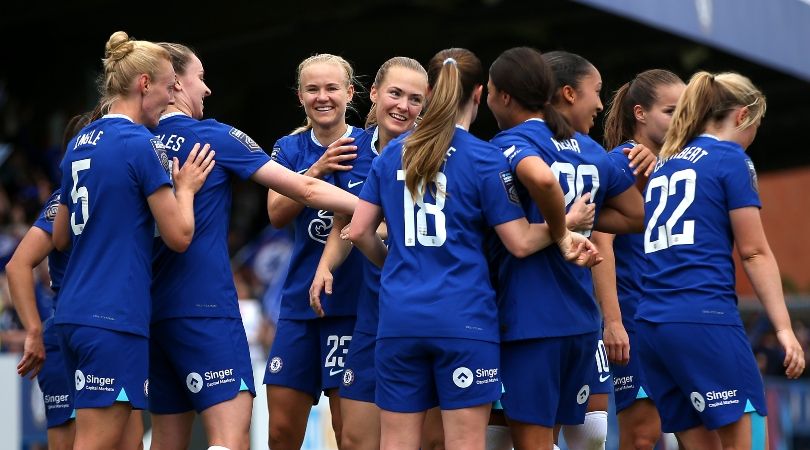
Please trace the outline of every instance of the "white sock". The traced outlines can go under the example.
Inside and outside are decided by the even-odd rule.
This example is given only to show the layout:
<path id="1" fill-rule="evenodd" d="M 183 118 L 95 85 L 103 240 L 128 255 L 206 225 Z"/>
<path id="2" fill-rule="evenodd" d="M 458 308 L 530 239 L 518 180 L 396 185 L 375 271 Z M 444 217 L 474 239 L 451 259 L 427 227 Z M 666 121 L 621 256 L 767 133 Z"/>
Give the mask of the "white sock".
<path id="1" fill-rule="evenodd" d="M 510 450 L 513 448 L 513 444 L 509 428 L 507 426 L 497 425 L 487 425 L 486 442 L 486 450 Z"/>
<path id="2" fill-rule="evenodd" d="M 564 438 L 570 450 L 604 450 L 607 434 L 607 411 L 594 411 L 586 413 L 584 424 L 577 425 L 566 425 L 562 427 Z"/>
<path id="3" fill-rule="evenodd" d="M 553 444 L 553 450 L 562 450 L 555 444 Z"/>
<path id="4" fill-rule="evenodd" d="M 212 446 L 208 447 L 208 450 L 230 450 L 229 448 L 222 446 Z"/>

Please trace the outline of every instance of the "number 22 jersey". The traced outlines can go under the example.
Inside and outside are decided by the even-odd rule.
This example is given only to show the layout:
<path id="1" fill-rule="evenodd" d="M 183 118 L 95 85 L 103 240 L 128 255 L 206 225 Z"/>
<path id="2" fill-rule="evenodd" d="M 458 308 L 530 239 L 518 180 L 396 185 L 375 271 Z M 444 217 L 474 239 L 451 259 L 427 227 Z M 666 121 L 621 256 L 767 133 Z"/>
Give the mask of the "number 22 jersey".
<path id="1" fill-rule="evenodd" d="M 761 207 L 757 188 L 755 167 L 740 145 L 707 135 L 701 135 L 691 141 L 676 155 L 657 164 L 646 189 L 644 247 L 649 267 L 643 273 L 645 293 L 638 306 L 636 318 L 653 322 L 683 322 L 734 325 L 742 325 L 737 306 L 734 263 L 732 259 L 733 239 L 729 211 L 745 207 Z"/>

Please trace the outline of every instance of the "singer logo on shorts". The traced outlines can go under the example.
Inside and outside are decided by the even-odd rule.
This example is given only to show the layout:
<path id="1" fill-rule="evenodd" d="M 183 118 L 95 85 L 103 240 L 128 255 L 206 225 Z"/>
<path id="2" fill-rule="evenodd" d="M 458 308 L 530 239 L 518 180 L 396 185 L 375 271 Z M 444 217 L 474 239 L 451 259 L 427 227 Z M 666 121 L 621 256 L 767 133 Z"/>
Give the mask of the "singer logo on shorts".
<path id="1" fill-rule="evenodd" d="M 498 373 L 498 368 L 479 368 L 475 370 L 475 375 L 468 367 L 457 367 L 453 373 L 452 378 L 455 385 L 460 388 L 466 388 L 470 386 L 474 383 L 479 385 L 491 383 L 495 382 L 499 382 Z"/>
<path id="2" fill-rule="evenodd" d="M 193 393 L 197 393 L 204 387 L 210 388 L 222 384 L 236 382 L 232 368 L 219 370 L 207 371 L 201 376 L 199 373 L 193 372 L 188 374 L 186 381 L 188 389 Z"/>
<path id="3" fill-rule="evenodd" d="M 44 402 L 47 410 L 50 411 L 58 409 L 66 408 L 70 408 L 70 396 L 67 394 L 59 394 L 55 395 L 44 395 Z"/>
<path id="4" fill-rule="evenodd" d="M 618 392 L 635 388 L 634 380 L 633 382 L 634 378 L 633 374 L 628 376 L 620 377 L 614 377 L 614 392 Z"/>
<path id="5" fill-rule="evenodd" d="M 698 412 L 704 411 L 706 407 L 713 408 L 726 405 L 739 404 L 740 400 L 736 398 L 738 390 L 734 389 L 733 390 L 715 391 L 709 391 L 705 393 L 705 397 L 698 392 L 691 392 L 690 399 L 692 404 Z"/>
<path id="6" fill-rule="evenodd" d="M 89 391 L 103 391 L 112 392 L 115 390 L 112 386 L 115 381 L 115 378 L 105 377 L 100 377 L 93 374 L 89 374 L 85 375 L 82 371 L 77 369 L 74 374 L 75 386 L 76 390 L 79 391 L 85 389 Z"/>

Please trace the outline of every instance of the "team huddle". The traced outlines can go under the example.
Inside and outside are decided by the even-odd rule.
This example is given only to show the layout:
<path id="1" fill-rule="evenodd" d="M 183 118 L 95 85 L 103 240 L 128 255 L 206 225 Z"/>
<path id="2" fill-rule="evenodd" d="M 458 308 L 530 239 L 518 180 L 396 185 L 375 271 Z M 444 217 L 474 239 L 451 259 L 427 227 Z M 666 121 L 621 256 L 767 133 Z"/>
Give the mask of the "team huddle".
<path id="1" fill-rule="evenodd" d="M 18 373 L 36 375 L 45 396 L 50 448 L 139 449 L 143 432 L 139 410 L 151 411 L 153 449 L 187 449 L 194 417 L 200 414 L 211 450 L 247 449 L 256 386 L 229 260 L 227 240 L 233 176 L 268 187 L 267 210 L 272 226 L 294 228 L 294 246 L 274 341 L 265 370 L 270 449 L 300 449 L 312 405 L 325 393 L 329 399 L 335 436 L 340 449 L 553 449 L 561 429 L 569 449 L 604 449 L 607 432 L 608 393 L 614 392 L 622 449 L 653 448 L 663 431 L 673 433 L 686 449 L 766 448 L 764 386 L 738 314 L 732 255 L 734 246 L 784 349 L 786 376 L 795 379 L 805 370 L 804 354 L 791 328 L 776 263 L 761 227 L 755 167 L 746 154 L 766 109 L 764 95 L 742 74 L 696 72 L 687 84 L 668 70 L 652 69 L 641 73 L 614 92 L 605 119 L 605 147 L 587 136 L 602 109 L 600 73 L 587 59 L 571 53 L 520 47 L 506 50 L 486 69 L 472 51 L 455 47 L 440 51 L 424 66 L 409 57 L 392 57 L 380 67 L 369 91 L 372 107 L 363 128 L 345 123 L 356 84 L 352 66 L 342 57 L 321 53 L 300 62 L 297 94 L 307 118 L 304 125 L 278 140 L 269 153 L 240 129 L 203 116 L 204 99 L 211 94 L 201 60 L 185 45 L 134 40 L 119 30 L 107 42 L 98 108 L 68 125 L 60 185 L 7 266 L 12 297 L 28 333 Z M 56 300 L 52 306 L 35 304 L 32 269 L 47 257 Z M 468 131 L 484 101 L 502 130 L 487 141 Z"/>

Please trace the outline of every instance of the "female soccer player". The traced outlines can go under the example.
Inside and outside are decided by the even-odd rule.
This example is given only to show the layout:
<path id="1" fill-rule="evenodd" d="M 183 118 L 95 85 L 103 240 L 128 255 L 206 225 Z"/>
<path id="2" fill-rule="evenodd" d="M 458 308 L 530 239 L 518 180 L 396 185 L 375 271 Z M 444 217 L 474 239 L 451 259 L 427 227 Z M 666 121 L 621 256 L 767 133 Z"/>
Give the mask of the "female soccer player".
<path id="1" fill-rule="evenodd" d="M 21 376 L 36 376 L 45 401 L 48 445 L 50 450 L 69 450 L 73 448 L 75 427 L 72 388 L 70 384 L 72 377 L 68 374 L 59 344 L 59 339 L 51 322 L 69 253 L 55 250 L 52 240 L 53 222 L 58 208 L 61 192 L 58 188 L 48 200 L 38 218 L 23 238 L 6 267 L 10 294 L 16 310 L 26 331 L 26 338 L 23 356 L 17 368 Z M 124 450 L 141 448 L 143 433 L 142 417 L 139 410 L 133 410 L 125 431 L 116 448 Z M 47 256 L 51 290 L 55 293 L 52 302 L 48 304 L 42 302 L 35 292 L 33 273 Z M 74 116 L 68 123 L 63 140 L 63 149 L 73 136 L 91 121 L 96 119 L 99 112 L 95 111 Z"/>
<path id="2" fill-rule="evenodd" d="M 547 249 L 523 259 L 506 256 L 499 267 L 499 310 L 501 318 L 502 364 L 505 393 L 502 402 L 517 447 L 551 448 L 553 444 L 553 427 L 555 423 L 574 424 L 582 423 L 590 390 L 590 373 L 599 330 L 598 310 L 594 302 L 589 270 L 568 265 L 551 249 Z M 528 217 L 535 223 L 543 220 L 537 205 L 531 201 L 525 186 L 538 165 L 549 165 L 564 192 L 566 207 L 571 206 L 576 199 L 588 193 L 596 208 L 596 220 L 601 226 L 619 230 L 641 225 L 641 198 L 608 159 L 601 147 L 585 135 L 574 132 L 584 122 L 581 111 L 588 111 L 588 117 L 601 107 L 595 88 L 576 100 L 577 111 L 558 111 L 561 93 L 573 87 L 556 89 L 552 67 L 537 50 L 524 47 L 505 50 L 491 66 L 488 104 L 503 131 L 491 140 L 502 149 L 519 181 L 518 193 Z M 598 73 L 588 62 L 589 76 L 598 78 Z M 575 79 L 575 87 L 591 80 Z M 526 360 L 537 362 L 526 368 Z"/>
<path id="3" fill-rule="evenodd" d="M 85 127 L 69 142 L 62 166 L 61 197 L 53 227 L 53 243 L 58 250 L 72 249 L 60 290 L 54 320 L 66 364 L 75 385 L 76 431 L 74 447 L 86 449 L 112 449 L 120 439 L 131 410 L 146 408 L 150 308 L 151 256 L 155 224 L 166 244 L 179 252 L 187 248 L 194 234 L 193 200 L 196 193 L 213 167 L 213 153 L 196 145 L 187 164 L 170 166 L 164 147 L 143 125 L 154 126 L 173 99 L 175 76 L 167 51 L 152 42 L 132 40 L 124 31 L 112 33 L 107 43 L 101 85 L 101 110 L 109 112 Z M 169 176 L 170 169 L 174 180 L 174 194 Z"/>
<path id="4" fill-rule="evenodd" d="M 333 222 L 332 208 L 310 208 L 271 190 L 268 196 L 268 211 L 271 223 L 278 228 L 294 222 L 295 238 L 289 273 L 283 286 L 280 316 L 264 379 L 268 396 L 270 448 L 299 448 L 304 438 L 309 412 L 324 391 L 329 396 L 333 428 L 339 443 L 341 425 L 338 388 L 343 380 L 345 360 L 355 321 L 356 307 L 360 286 L 362 256 L 354 251 L 335 275 L 337 281 L 330 301 L 325 305 L 327 317 L 318 318 L 310 308 L 308 290 Z M 350 170 L 358 148 L 367 145 L 371 138 L 364 130 L 346 124 L 345 113 L 354 93 L 353 68 L 344 58 L 328 54 L 320 54 L 305 59 L 298 66 L 298 97 L 307 117 L 307 124 L 275 142 L 272 156 L 278 163 L 290 170 L 334 184 L 334 173 Z M 360 180 L 348 180 L 353 185 Z"/>
<path id="5" fill-rule="evenodd" d="M 804 353 L 792 330 L 782 291 L 778 267 L 770 249 L 761 224 L 755 167 L 744 152 L 754 139 L 767 105 L 764 96 L 748 79 L 740 74 L 699 72 L 692 76 L 676 108 L 654 171 L 647 186 L 643 246 L 648 262 L 643 278 L 645 293 L 638 303 L 636 315 L 637 341 L 651 395 L 661 416 L 662 430 L 675 433 L 686 449 L 741 448 L 766 448 L 766 408 L 762 380 L 738 312 L 732 251 L 735 244 L 744 268 L 775 330 L 785 354 L 784 364 L 788 378 L 797 378 L 805 369 Z"/>
<path id="6" fill-rule="evenodd" d="M 593 232 L 592 239 L 605 256 L 605 261 L 592 269 L 595 292 L 602 311 L 604 327 L 604 342 L 609 361 L 618 364 L 612 366 L 614 381 L 614 397 L 619 426 L 619 447 L 624 450 L 653 448 L 660 437 L 661 427 L 658 412 L 648 396 L 649 391 L 636 345 L 634 316 L 639 299 L 644 295 L 640 277 L 645 269 L 642 234 L 615 235 L 598 232 Z M 646 173 L 640 173 L 634 178 L 630 175 L 635 169 L 628 166 L 625 150 L 641 144 L 657 155 L 660 151 L 677 102 L 686 85 L 678 76 L 666 70 L 652 69 L 640 73 L 619 88 L 611 100 L 605 120 L 605 142 L 610 151 L 609 155 L 634 181 L 643 194 L 647 179 Z"/>
<path id="7" fill-rule="evenodd" d="M 547 225 L 529 224 L 522 213 L 508 166 L 498 149 L 465 131 L 476 117 L 486 76 L 477 57 L 468 50 L 455 48 L 441 51 L 429 61 L 430 108 L 414 132 L 394 141 L 373 164 L 352 221 L 349 237 L 373 263 L 382 267 L 378 328 L 375 362 L 377 372 L 376 403 L 381 409 L 381 448 L 419 448 L 425 410 L 440 405 L 447 449 L 483 448 L 491 402 L 500 397 L 499 334 L 495 293 L 490 283 L 483 241 L 492 226 L 508 250 L 518 256 L 527 256 L 552 242 Z M 582 242 L 573 248 L 573 235 L 562 226 L 561 249 L 587 259 L 591 253 L 582 253 Z M 384 216 L 388 227 L 389 251 L 375 233 Z"/>
<path id="8" fill-rule="evenodd" d="M 185 252 L 179 254 L 158 241 L 155 249 L 152 294 L 154 306 L 151 329 L 150 354 L 150 410 L 153 414 L 153 443 L 163 449 L 187 448 L 195 411 L 201 415 L 209 443 L 235 450 L 249 448 L 249 432 L 253 397 L 255 390 L 247 340 L 240 316 L 230 263 L 227 242 L 231 200 L 231 182 L 234 177 L 248 178 L 307 204 L 351 213 L 356 198 L 322 181 L 294 173 L 273 162 L 258 144 L 242 131 L 212 119 L 203 120 L 204 99 L 212 93 L 204 80 L 205 71 L 201 61 L 189 47 L 174 43 L 159 43 L 169 52 L 177 77 L 174 87 L 175 99 L 153 131 L 162 142 L 181 162 L 187 160 L 194 142 L 208 142 L 217 149 L 217 164 L 196 197 L 194 212 L 197 231 L 194 241 Z"/>
<path id="9" fill-rule="evenodd" d="M 342 384 L 340 388 L 342 428 L 341 449 L 372 449 L 379 448 L 380 437 L 379 432 L 380 410 L 374 402 L 376 379 L 374 358 L 377 330 L 380 269 L 364 258 L 362 262 L 363 268 L 362 288 L 357 307 L 357 319 L 345 365 Z M 423 107 L 427 91 L 427 73 L 420 63 L 413 59 L 404 57 L 395 57 L 388 60 L 379 68 L 370 91 L 372 106 L 366 122 L 366 132 L 375 136 L 368 144 L 359 148 L 351 171 L 336 173 L 336 185 L 353 193 L 359 194 L 370 170 L 372 162 L 388 144 L 391 140 L 412 129 Z M 334 222 L 310 290 L 310 302 L 317 315 L 324 316 L 321 293 L 332 294 L 333 277 L 332 272 L 339 267 L 352 248 L 349 242 L 343 241 L 340 237 L 341 230 L 349 223 L 350 217 L 335 214 Z M 336 300 L 326 297 L 326 302 L 330 303 Z"/>

